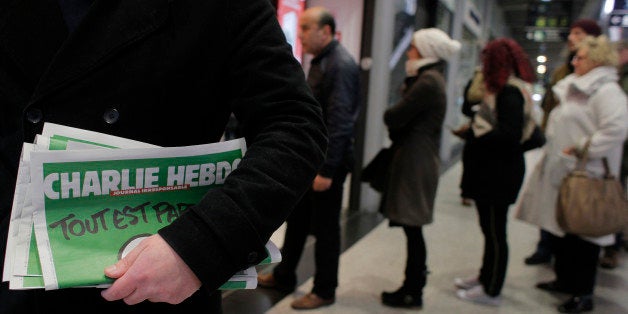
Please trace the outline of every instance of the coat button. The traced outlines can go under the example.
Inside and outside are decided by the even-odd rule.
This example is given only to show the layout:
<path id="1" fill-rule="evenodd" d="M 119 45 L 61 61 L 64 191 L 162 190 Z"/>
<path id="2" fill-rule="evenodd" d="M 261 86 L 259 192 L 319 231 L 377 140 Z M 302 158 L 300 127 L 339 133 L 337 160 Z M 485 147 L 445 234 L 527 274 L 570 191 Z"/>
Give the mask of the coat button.
<path id="1" fill-rule="evenodd" d="M 108 124 L 112 124 L 116 123 L 119 119 L 119 112 L 118 110 L 114 108 L 111 108 L 106 111 L 105 112 L 103 116 L 104 121 Z"/>
<path id="2" fill-rule="evenodd" d="M 249 264 L 255 264 L 257 260 L 258 255 L 257 252 L 250 252 L 248 255 L 247 259 Z"/>
<path id="3" fill-rule="evenodd" d="M 26 113 L 26 119 L 30 122 L 34 124 L 35 124 L 39 123 L 42 119 L 43 118 L 43 114 L 41 110 L 36 108 L 30 108 Z"/>

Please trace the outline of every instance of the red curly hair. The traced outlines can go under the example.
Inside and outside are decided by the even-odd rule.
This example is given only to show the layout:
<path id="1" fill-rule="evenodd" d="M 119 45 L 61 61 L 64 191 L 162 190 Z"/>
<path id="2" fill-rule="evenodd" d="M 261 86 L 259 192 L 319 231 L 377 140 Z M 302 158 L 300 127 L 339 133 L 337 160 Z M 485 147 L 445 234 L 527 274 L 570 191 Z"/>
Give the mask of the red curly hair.
<path id="1" fill-rule="evenodd" d="M 499 93 L 508 81 L 508 77 L 513 74 L 519 78 L 527 82 L 532 82 L 535 78 L 529 58 L 522 48 L 515 40 L 508 38 L 499 38 L 489 42 L 483 49 L 482 54 L 483 73 L 487 91 L 493 93 Z"/>

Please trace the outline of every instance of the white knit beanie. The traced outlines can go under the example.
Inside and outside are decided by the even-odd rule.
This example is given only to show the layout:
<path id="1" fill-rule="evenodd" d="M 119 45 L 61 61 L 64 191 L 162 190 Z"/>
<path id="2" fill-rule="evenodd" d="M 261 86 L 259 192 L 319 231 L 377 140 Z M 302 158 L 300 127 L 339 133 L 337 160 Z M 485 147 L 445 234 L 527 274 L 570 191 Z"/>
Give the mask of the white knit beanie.
<path id="1" fill-rule="evenodd" d="M 416 31 L 413 35 L 412 43 L 419 51 L 422 57 L 427 58 L 449 59 L 451 57 L 460 50 L 461 46 L 460 42 L 451 39 L 446 33 L 439 29 L 435 28 L 428 28 Z"/>

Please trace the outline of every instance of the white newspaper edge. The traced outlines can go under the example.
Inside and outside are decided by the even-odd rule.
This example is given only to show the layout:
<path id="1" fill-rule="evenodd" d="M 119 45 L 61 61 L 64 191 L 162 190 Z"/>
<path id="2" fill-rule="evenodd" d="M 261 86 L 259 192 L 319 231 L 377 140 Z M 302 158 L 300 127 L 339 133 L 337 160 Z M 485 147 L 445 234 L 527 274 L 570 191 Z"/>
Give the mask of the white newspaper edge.
<path id="1" fill-rule="evenodd" d="M 21 275 L 19 276 L 27 275 L 28 261 L 31 237 L 33 233 L 33 224 L 32 217 L 33 209 L 30 197 L 31 193 L 29 184 L 27 191 L 27 198 L 24 203 L 21 210 L 20 219 L 18 226 L 18 233 L 16 241 L 12 271 L 12 275 Z"/>
<path id="2" fill-rule="evenodd" d="M 33 145 L 28 143 L 24 143 L 21 154 L 13 200 L 8 232 L 3 271 L 3 282 L 10 281 L 13 273 L 13 269 L 15 254 L 17 243 L 22 210 L 28 189 L 30 179 L 29 168 L 25 159 L 30 155 L 30 151 L 33 149 Z"/>
<path id="3" fill-rule="evenodd" d="M 158 146 L 151 144 L 120 137 L 73 127 L 47 122 L 45 122 L 43 128 L 41 135 L 45 137 L 62 136 L 75 139 L 113 146 L 120 148 L 126 148 L 151 147 L 158 148 Z"/>
<path id="4" fill-rule="evenodd" d="M 261 265 L 267 264 L 280 263 L 282 259 L 281 253 L 279 249 L 276 245 L 275 243 L 270 240 L 266 243 L 266 249 L 269 255 L 268 257 L 264 259 L 265 260 L 259 264 L 263 264 Z"/>

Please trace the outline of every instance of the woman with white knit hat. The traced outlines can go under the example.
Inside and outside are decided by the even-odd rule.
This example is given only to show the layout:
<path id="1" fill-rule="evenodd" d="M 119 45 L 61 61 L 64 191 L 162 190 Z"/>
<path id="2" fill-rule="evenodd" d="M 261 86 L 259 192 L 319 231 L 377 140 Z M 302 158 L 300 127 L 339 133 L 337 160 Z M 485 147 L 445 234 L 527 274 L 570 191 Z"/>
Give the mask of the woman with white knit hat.
<path id="1" fill-rule="evenodd" d="M 384 113 L 384 120 L 393 144 L 394 155 L 382 197 L 381 211 L 389 221 L 390 226 L 402 227 L 407 239 L 407 257 L 404 282 L 400 288 L 393 292 L 382 292 L 382 304 L 395 307 L 422 307 L 422 290 L 426 283 L 427 270 L 426 259 L 426 248 L 422 233 L 422 226 L 433 222 L 433 210 L 439 176 L 440 157 L 439 157 L 442 128 L 447 104 L 444 72 L 447 60 L 453 56 L 460 50 L 461 44 L 439 29 L 429 28 L 415 32 L 407 54 L 406 69 L 407 75 L 402 88 L 402 98 Z"/>

